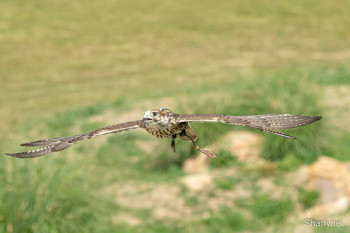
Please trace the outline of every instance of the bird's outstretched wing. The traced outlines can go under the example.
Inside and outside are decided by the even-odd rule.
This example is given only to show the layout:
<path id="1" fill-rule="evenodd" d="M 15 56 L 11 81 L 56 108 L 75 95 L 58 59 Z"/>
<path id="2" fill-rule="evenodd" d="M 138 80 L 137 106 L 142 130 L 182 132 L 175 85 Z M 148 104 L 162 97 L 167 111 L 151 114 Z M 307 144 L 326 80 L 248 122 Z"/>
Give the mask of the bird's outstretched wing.
<path id="1" fill-rule="evenodd" d="M 297 139 L 282 132 L 277 131 L 274 129 L 283 129 L 294 128 L 309 124 L 319 120 L 323 117 L 321 116 L 309 116 L 286 114 L 274 114 L 258 115 L 236 116 L 216 114 L 195 114 L 191 115 L 176 115 L 176 122 L 197 122 L 201 123 L 208 122 L 216 122 L 228 124 L 240 125 L 245 126 L 256 129 L 266 132 L 289 138 Z"/>
<path id="2" fill-rule="evenodd" d="M 117 124 L 98 129 L 89 133 L 81 134 L 73 136 L 53 138 L 51 139 L 45 139 L 27 143 L 21 144 L 21 146 L 34 147 L 41 147 L 41 148 L 24 152 L 11 154 L 7 153 L 5 154 L 13 157 L 22 158 L 32 158 L 42 156 L 54 152 L 61 151 L 69 147 L 74 144 L 82 141 L 88 139 L 92 138 L 96 136 L 125 131 L 142 127 L 142 120 L 134 121 Z"/>

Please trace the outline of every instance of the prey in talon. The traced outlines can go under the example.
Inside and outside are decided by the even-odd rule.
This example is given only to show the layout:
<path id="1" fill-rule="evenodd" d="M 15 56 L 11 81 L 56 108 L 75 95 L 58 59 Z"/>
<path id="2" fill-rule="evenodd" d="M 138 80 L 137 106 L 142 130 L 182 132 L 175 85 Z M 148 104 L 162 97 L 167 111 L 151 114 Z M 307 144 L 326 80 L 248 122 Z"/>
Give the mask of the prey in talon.
<path id="1" fill-rule="evenodd" d="M 310 124 L 321 119 L 323 116 L 308 116 L 288 114 L 275 114 L 255 115 L 237 116 L 217 114 L 199 114 L 183 115 L 171 112 L 170 109 L 162 108 L 145 111 L 142 119 L 133 121 L 126 122 L 108 126 L 86 133 L 73 136 L 52 138 L 53 139 L 45 139 L 22 144 L 20 146 L 35 147 L 40 147 L 38 149 L 17 153 L 6 153 L 6 155 L 19 158 L 33 158 L 64 150 L 76 143 L 102 135 L 117 133 L 133 129 L 143 129 L 152 135 L 161 138 L 167 138 L 171 139 L 171 146 L 174 152 L 176 152 L 175 145 L 176 138 L 192 143 L 197 150 L 211 158 L 217 157 L 213 152 L 200 148 L 196 143 L 197 135 L 189 123 L 221 123 L 233 125 L 239 125 L 248 127 L 287 138 L 296 139 L 295 137 L 286 134 L 276 130 L 294 128 Z"/>

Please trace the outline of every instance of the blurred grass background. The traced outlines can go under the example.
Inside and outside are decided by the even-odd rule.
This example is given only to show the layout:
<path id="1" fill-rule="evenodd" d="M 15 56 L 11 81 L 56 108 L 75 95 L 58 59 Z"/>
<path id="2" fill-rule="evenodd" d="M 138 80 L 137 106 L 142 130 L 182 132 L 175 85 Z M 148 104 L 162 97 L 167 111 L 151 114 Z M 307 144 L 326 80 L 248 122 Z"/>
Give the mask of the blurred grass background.
<path id="1" fill-rule="evenodd" d="M 236 115 L 287 113 L 324 116 L 322 122 L 289 132 L 301 140 L 296 141 L 265 134 L 266 141 L 262 157 L 278 162 L 280 171 L 294 170 L 302 164 L 311 162 L 323 154 L 343 161 L 349 160 L 350 146 L 350 126 L 348 122 L 350 94 L 350 30 L 350 2 L 344 0 L 328 1 L 225 1 L 116 1 L 112 0 L 94 1 L 72 1 L 62 0 L 36 1 L 2 0 L 0 4 L 0 125 L 0 153 L 19 151 L 19 143 L 47 137 L 56 137 L 86 132 L 105 125 L 140 118 L 146 109 L 158 107 L 167 107 L 178 113 L 218 113 Z M 114 197 L 100 191 L 112 183 L 137 181 L 174 184 L 183 174 L 181 167 L 184 160 L 196 153 L 190 144 L 178 142 L 176 155 L 171 152 L 168 141 L 155 139 L 144 132 L 135 132 L 110 136 L 76 146 L 59 154 L 31 160 L 21 160 L 0 156 L 0 231 L 8 232 L 223 232 L 283 229 L 281 223 L 295 210 L 293 201 L 286 195 L 275 201 L 256 190 L 253 199 L 237 201 L 237 209 L 224 208 L 206 218 L 180 221 L 162 221 L 152 218 L 148 209 L 126 209 L 115 202 Z M 194 127 L 198 134 L 201 145 L 209 145 L 233 127 L 223 125 L 209 124 Z M 137 216 L 143 223 L 134 226 L 114 221 L 113 216 L 125 211 Z M 225 179 L 217 182 L 217 189 L 234 189 L 240 182 Z M 228 166 L 240 166 L 230 158 L 212 164 L 213 169 L 223 169 Z M 184 197 L 191 209 L 206 203 L 184 192 Z M 156 149 L 149 153 L 137 144 L 150 144 Z M 242 214 L 242 210 L 250 212 L 253 216 Z M 247 174 L 248 179 L 255 179 L 255 175 Z"/>

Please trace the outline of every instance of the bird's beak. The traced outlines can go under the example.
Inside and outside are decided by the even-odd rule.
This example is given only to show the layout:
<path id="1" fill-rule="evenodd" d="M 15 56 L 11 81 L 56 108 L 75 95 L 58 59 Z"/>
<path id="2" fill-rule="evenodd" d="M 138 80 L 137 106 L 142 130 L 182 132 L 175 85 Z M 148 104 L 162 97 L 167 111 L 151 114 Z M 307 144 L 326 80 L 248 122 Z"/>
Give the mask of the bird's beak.
<path id="1" fill-rule="evenodd" d="M 145 113 L 143 117 L 143 121 L 149 121 L 153 119 L 150 117 L 150 113 L 148 111 L 146 112 Z"/>

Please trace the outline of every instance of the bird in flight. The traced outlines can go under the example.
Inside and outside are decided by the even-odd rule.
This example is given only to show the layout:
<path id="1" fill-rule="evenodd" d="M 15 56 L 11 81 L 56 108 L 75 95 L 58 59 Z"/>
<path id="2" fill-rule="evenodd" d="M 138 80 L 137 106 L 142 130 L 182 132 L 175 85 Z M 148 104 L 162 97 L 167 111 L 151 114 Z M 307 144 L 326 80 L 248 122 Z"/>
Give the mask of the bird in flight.
<path id="1" fill-rule="evenodd" d="M 321 119 L 323 116 L 309 116 L 286 114 L 246 115 L 248 116 L 236 116 L 216 114 L 203 114 L 183 115 L 174 113 L 165 108 L 159 108 L 146 111 L 142 120 L 131 121 L 108 126 L 86 133 L 73 136 L 53 138 L 40 140 L 22 144 L 20 146 L 35 147 L 40 147 L 39 149 L 31 150 L 25 152 L 9 154 L 5 154 L 17 158 L 33 158 L 64 150 L 76 143 L 102 135 L 121 132 L 133 129 L 142 128 L 152 135 L 161 138 L 171 138 L 171 146 L 175 153 L 175 139 L 179 138 L 193 143 L 194 147 L 211 158 L 217 157 L 213 152 L 198 147 L 196 143 L 197 135 L 189 123 L 197 123 L 214 122 L 235 125 L 245 126 L 265 132 L 293 139 L 297 139 L 282 132 L 276 131 L 276 129 L 286 129 L 299 127 L 305 125 L 310 124 Z"/>

